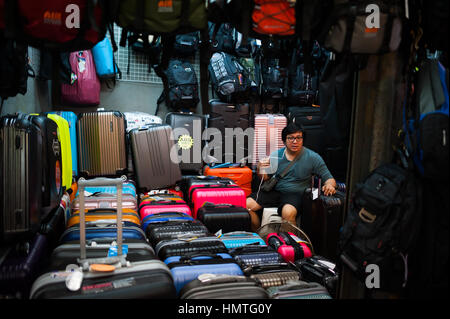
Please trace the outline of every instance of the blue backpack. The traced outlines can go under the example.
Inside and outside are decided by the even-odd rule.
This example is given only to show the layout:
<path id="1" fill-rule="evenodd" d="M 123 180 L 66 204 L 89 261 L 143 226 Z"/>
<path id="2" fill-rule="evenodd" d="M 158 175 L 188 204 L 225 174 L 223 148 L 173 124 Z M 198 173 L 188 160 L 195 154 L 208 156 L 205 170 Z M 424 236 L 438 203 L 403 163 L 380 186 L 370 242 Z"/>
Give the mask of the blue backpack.
<path id="1" fill-rule="evenodd" d="M 448 81 L 448 72 L 438 60 L 426 60 L 420 68 L 415 86 L 416 90 L 416 97 L 411 117 L 407 119 L 406 108 L 406 100 L 404 108 L 404 129 L 406 133 L 406 147 L 412 157 L 415 166 L 422 177 L 433 180 L 448 180 L 449 176 L 448 164 L 449 160 L 448 132 L 449 126 L 449 104 Z"/>
<path id="2" fill-rule="evenodd" d="M 113 49 L 110 41 L 108 37 L 105 37 L 102 41 L 98 43 L 93 47 L 91 51 L 93 55 L 97 74 L 100 79 L 104 80 L 111 79 L 115 80 L 117 74 L 119 74 L 119 79 L 121 76 L 121 72 L 116 63 L 114 58 Z"/>

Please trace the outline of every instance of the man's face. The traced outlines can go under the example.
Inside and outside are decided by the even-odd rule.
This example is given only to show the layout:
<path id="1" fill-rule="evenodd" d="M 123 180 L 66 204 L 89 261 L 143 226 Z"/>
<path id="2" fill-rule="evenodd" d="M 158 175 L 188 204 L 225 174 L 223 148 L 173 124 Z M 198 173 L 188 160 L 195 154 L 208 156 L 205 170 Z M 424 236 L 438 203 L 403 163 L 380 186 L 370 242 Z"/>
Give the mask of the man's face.
<path id="1" fill-rule="evenodd" d="M 294 133 L 287 135 L 286 140 L 286 146 L 288 149 L 288 150 L 292 152 L 296 152 L 300 151 L 303 145 L 303 133 L 301 132 L 297 132 L 295 133 Z"/>

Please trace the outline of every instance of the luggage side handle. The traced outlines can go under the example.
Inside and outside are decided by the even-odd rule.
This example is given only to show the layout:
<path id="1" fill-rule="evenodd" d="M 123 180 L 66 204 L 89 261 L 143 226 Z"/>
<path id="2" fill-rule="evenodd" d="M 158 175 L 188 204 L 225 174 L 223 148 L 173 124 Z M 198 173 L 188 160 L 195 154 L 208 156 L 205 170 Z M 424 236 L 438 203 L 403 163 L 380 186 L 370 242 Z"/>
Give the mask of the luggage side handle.
<path id="1" fill-rule="evenodd" d="M 117 236 L 118 256 L 122 265 L 126 265 L 126 261 L 122 251 L 122 233 L 123 229 L 122 222 L 122 192 L 124 179 L 123 177 L 114 179 L 108 178 L 98 178 L 90 180 L 86 180 L 83 178 L 78 179 L 79 199 L 80 206 L 79 210 L 80 218 L 80 257 L 79 262 L 84 269 L 89 267 L 90 261 L 86 259 L 86 230 L 85 207 L 85 195 L 84 193 L 85 187 L 94 186 L 117 186 Z"/>

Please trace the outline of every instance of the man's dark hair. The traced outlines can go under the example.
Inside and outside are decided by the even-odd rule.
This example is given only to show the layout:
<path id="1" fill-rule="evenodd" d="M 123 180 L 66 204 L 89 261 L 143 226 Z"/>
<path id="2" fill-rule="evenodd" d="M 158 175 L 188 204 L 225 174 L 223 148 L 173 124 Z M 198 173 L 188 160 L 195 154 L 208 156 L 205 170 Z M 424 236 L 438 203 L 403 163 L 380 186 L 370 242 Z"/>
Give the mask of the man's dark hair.
<path id="1" fill-rule="evenodd" d="M 287 135 L 288 135 L 299 132 L 303 133 L 302 135 L 304 139 L 305 137 L 305 131 L 302 125 L 300 124 L 292 123 L 291 121 L 282 131 L 282 139 L 283 143 L 286 143 Z"/>

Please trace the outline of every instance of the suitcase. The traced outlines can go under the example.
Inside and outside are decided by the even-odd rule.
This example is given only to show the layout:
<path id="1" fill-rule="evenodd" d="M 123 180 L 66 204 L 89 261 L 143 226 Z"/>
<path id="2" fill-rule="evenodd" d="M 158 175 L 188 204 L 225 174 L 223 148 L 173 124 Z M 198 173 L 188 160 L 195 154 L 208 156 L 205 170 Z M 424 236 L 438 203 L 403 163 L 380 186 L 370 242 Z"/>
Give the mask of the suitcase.
<path id="1" fill-rule="evenodd" d="M 269 296 L 266 290 L 260 286 L 256 280 L 243 276 L 239 276 L 207 274 L 202 274 L 184 286 L 179 293 L 180 299 L 269 299 Z"/>
<path id="2" fill-rule="evenodd" d="M 161 260 L 164 260 L 169 257 L 174 256 L 178 256 L 191 253 L 209 252 L 210 253 L 225 253 L 229 252 L 221 240 L 214 236 L 209 236 L 205 237 L 197 237 L 178 239 L 167 240 L 161 241 L 156 245 L 155 249 L 156 253 Z"/>
<path id="3" fill-rule="evenodd" d="M 188 204 L 191 200 L 189 192 L 192 186 L 199 185 L 220 185 L 224 186 L 233 185 L 237 185 L 234 181 L 228 178 L 219 177 L 215 176 L 202 176 L 184 175 L 179 183 L 180 190 L 183 192 L 183 198 Z"/>
<path id="4" fill-rule="evenodd" d="M 274 151 L 275 151 L 285 146 L 284 145 L 281 136 L 282 129 L 287 126 L 287 118 L 281 114 L 256 114 L 254 122 L 255 127 L 254 132 L 253 155 L 251 162 L 255 168 L 260 159 L 267 157 Z"/>
<path id="5" fill-rule="evenodd" d="M 302 274 L 303 280 L 310 282 L 314 282 L 324 286 L 332 297 L 336 298 L 337 293 L 337 289 L 339 281 L 339 273 L 337 268 L 335 264 L 329 260 L 319 255 L 315 255 L 310 258 L 306 258 L 295 261 L 295 265 Z"/>
<path id="6" fill-rule="evenodd" d="M 267 291 L 271 299 L 332 299 L 326 288 L 319 284 L 297 280 L 298 281 L 291 281 L 281 286 L 269 287 Z"/>
<path id="7" fill-rule="evenodd" d="M 301 227 L 308 235 L 314 245 L 315 253 L 337 263 L 338 257 L 337 251 L 340 232 L 340 228 L 342 224 L 344 201 L 345 203 L 345 193 L 338 191 L 332 196 L 326 196 L 321 194 L 321 187 L 319 187 L 318 199 L 313 200 L 312 192 L 310 188 L 306 189 L 302 198 L 302 210 Z"/>
<path id="8" fill-rule="evenodd" d="M 102 238 L 113 238 L 117 237 L 118 228 L 116 225 L 114 220 L 103 223 L 99 223 L 88 225 L 86 225 L 86 240 L 92 240 Z M 123 221 L 123 228 L 122 232 L 123 234 L 123 238 L 130 239 L 136 239 L 145 240 L 146 236 L 142 229 L 134 223 L 130 223 Z M 61 243 L 80 240 L 80 230 L 81 232 L 80 224 L 76 224 L 71 227 L 66 229 L 62 235 L 59 241 Z"/>
<path id="9" fill-rule="evenodd" d="M 198 209 L 196 218 L 202 222 L 208 229 L 211 233 L 215 233 L 220 230 L 225 233 L 236 231 L 251 231 L 251 225 L 250 214 L 246 208 L 238 206 L 226 204 L 220 204 L 214 205 L 206 203 Z"/>
<path id="10" fill-rule="evenodd" d="M 267 264 L 272 264 L 283 263 L 284 261 L 281 255 L 275 250 L 269 246 L 256 245 L 251 244 L 235 248 L 229 249 L 229 254 L 232 255 L 244 271 L 250 267 Z"/>
<path id="11" fill-rule="evenodd" d="M 85 203 L 86 209 L 90 210 L 102 208 L 116 208 L 117 196 L 113 194 L 105 193 L 101 193 L 100 192 L 84 197 L 86 198 Z M 122 199 L 122 205 L 125 209 L 129 209 L 135 211 L 138 209 L 137 202 L 137 198 L 130 194 L 123 194 Z M 72 203 L 72 211 L 79 210 L 79 199 L 77 196 Z"/>
<path id="12" fill-rule="evenodd" d="M 78 116 L 73 112 L 69 111 L 56 111 L 54 112 L 49 112 L 49 114 L 56 114 L 60 116 L 68 122 L 69 128 L 70 141 L 71 147 L 72 167 L 73 175 L 74 177 L 78 176 L 78 172 L 77 139 L 77 133 L 76 128 Z"/>
<path id="13" fill-rule="evenodd" d="M 284 285 L 290 281 L 301 280 L 301 274 L 295 267 L 290 264 L 284 263 L 276 263 L 278 264 L 273 264 L 257 265 L 246 269 L 245 274 L 251 278 L 255 279 L 262 287 L 266 289 L 271 287 L 280 286 Z"/>
<path id="14" fill-rule="evenodd" d="M 214 128 L 220 131 L 222 139 L 221 138 L 222 146 L 221 151 L 222 157 L 218 159 L 222 162 L 227 162 L 238 163 L 249 156 L 249 150 L 251 146 L 249 144 L 251 140 L 250 136 L 245 137 L 245 132 L 250 126 L 250 109 L 249 104 L 245 103 L 239 104 L 231 104 L 215 99 L 210 101 L 210 116 L 208 120 L 208 128 Z M 226 148 L 227 143 L 231 146 L 229 150 Z"/>
<path id="15" fill-rule="evenodd" d="M 105 222 L 112 223 L 116 222 L 117 218 L 117 210 L 113 208 L 105 209 L 101 208 L 89 210 L 86 208 L 85 213 L 86 226 L 90 227 L 94 225 L 98 226 Z M 137 227 L 141 227 L 141 222 L 138 214 L 134 209 L 122 208 L 122 220 L 128 224 L 126 225 L 133 225 Z M 72 227 L 80 223 L 80 216 L 79 211 L 74 211 L 68 221 L 66 226 L 67 228 Z M 114 206 L 118 205 L 117 204 L 117 199 L 116 202 Z"/>
<path id="16" fill-rule="evenodd" d="M 150 214 L 155 214 L 165 212 L 178 212 L 186 214 L 190 216 L 191 212 L 190 208 L 182 198 L 176 195 L 172 194 L 159 194 L 155 195 L 144 195 L 141 199 L 139 206 L 139 213 L 142 221 L 143 220 Z"/>
<path id="17" fill-rule="evenodd" d="M 0 149 L 2 156 L 0 163 L 0 208 L 2 212 L 0 219 L 0 243 L 4 243 L 32 239 L 42 223 L 47 220 L 59 205 L 62 194 L 61 173 L 61 151 L 60 143 L 57 137 L 57 124 L 49 118 L 42 116 L 34 116 L 21 114 L 15 115 L 8 115 L 0 118 Z"/>
<path id="18" fill-rule="evenodd" d="M 204 175 L 209 176 L 214 176 L 228 178 L 234 181 L 236 185 L 242 188 L 245 192 L 246 197 L 250 196 L 252 192 L 252 170 L 248 167 L 237 167 L 217 168 L 213 168 L 206 166 L 204 171 Z"/>
<path id="19" fill-rule="evenodd" d="M 151 245 L 154 247 L 160 242 L 164 240 L 180 239 L 184 238 L 201 237 L 206 237 L 211 235 L 208 230 L 201 222 L 197 220 L 192 220 L 174 221 L 169 220 L 169 221 L 157 223 L 150 223 L 146 228 L 145 233 Z"/>
<path id="20" fill-rule="evenodd" d="M 237 231 L 223 234 L 219 237 L 228 249 L 232 249 L 241 247 L 247 245 L 257 245 L 266 246 L 266 244 L 262 238 L 256 233 L 248 232 Z"/>
<path id="21" fill-rule="evenodd" d="M 0 247 L 0 299 L 8 298 L 28 299 L 30 288 L 33 282 L 44 269 L 47 266 L 48 256 L 50 252 L 48 238 L 44 235 L 37 233 L 30 242 L 24 242 L 20 245 Z"/>
<path id="22" fill-rule="evenodd" d="M 206 274 L 221 274 L 242 276 L 243 273 L 239 266 L 229 254 L 225 253 L 212 254 L 204 253 L 196 253 L 192 254 L 186 254 L 182 256 L 172 256 L 164 260 L 171 272 L 174 280 L 174 284 L 178 295 L 185 285 L 193 280 L 197 279 L 199 275 Z"/>
<path id="23" fill-rule="evenodd" d="M 138 185 L 139 191 L 144 192 L 156 189 L 169 188 L 175 185 L 177 181 L 181 180 L 181 173 L 179 165 L 176 158 L 170 154 L 174 148 L 172 136 L 172 128 L 168 125 L 155 125 L 145 129 L 134 129 L 130 131 L 130 139 L 132 150 L 136 181 Z"/>
<path id="24" fill-rule="evenodd" d="M 175 298 L 176 294 L 170 270 L 164 263 L 156 259 L 132 262 L 128 262 L 124 253 L 121 221 L 122 209 L 120 204 L 122 179 L 108 179 L 92 181 L 86 181 L 82 179 L 79 184 L 82 201 L 80 211 L 82 212 L 81 216 L 80 257 L 78 261 L 79 266 L 71 264 L 70 268 L 63 271 L 51 271 L 40 276 L 33 284 L 30 295 L 30 299 L 90 299 L 94 298 L 101 299 L 122 299 L 127 298 L 131 299 L 144 298 Z M 115 256 L 100 258 L 88 259 L 86 249 L 86 231 L 84 223 L 84 186 L 98 183 L 115 185 L 119 188 L 118 195 L 118 213 L 117 252 Z"/>
<path id="25" fill-rule="evenodd" d="M 293 263 L 297 260 L 304 258 L 308 258 L 312 256 L 312 250 L 306 242 L 301 240 L 291 232 L 280 232 L 276 233 L 269 233 L 267 236 L 267 244 L 274 248 L 283 258 L 287 262 Z"/>
<path id="26" fill-rule="evenodd" d="M 107 186 L 109 187 L 86 187 L 84 192 L 85 194 L 85 202 L 89 199 L 86 197 L 94 194 L 103 193 L 117 195 L 117 191 L 115 187 L 111 187 Z M 122 176 L 123 181 L 124 181 L 122 189 L 122 196 L 127 195 L 131 195 L 136 198 L 137 196 L 137 192 L 136 185 L 134 181 L 129 179 L 128 180 L 126 176 Z M 75 195 L 77 197 L 79 196 L 79 192 L 77 189 Z"/>
<path id="27" fill-rule="evenodd" d="M 119 112 L 98 111 L 79 114 L 77 123 L 78 143 L 77 142 L 78 149 L 79 175 L 83 177 L 116 176 L 126 175 L 127 169 L 126 146 L 125 133 L 126 126 L 123 114 Z"/>
<path id="28" fill-rule="evenodd" d="M 305 131 L 305 137 L 303 141 L 303 145 L 308 148 L 314 151 L 324 157 L 326 144 L 325 125 L 322 118 L 320 107 L 288 107 L 288 117 L 291 122 L 302 125 Z"/>
<path id="29" fill-rule="evenodd" d="M 239 186 L 235 185 L 224 186 L 220 185 L 195 185 L 190 188 L 189 193 L 190 202 L 191 210 L 194 218 L 197 218 L 197 213 L 200 208 L 206 203 L 219 204 L 229 204 L 244 208 L 246 207 L 246 199 L 245 192 Z"/>
<path id="30" fill-rule="evenodd" d="M 189 215 L 184 213 L 176 212 L 164 212 L 160 213 L 151 214 L 142 219 L 141 222 L 141 227 L 145 232 L 148 226 L 148 225 L 153 223 L 157 223 L 160 225 L 163 223 L 176 222 L 191 221 L 195 220 Z"/>
<path id="31" fill-rule="evenodd" d="M 165 123 L 171 126 L 174 134 L 174 139 L 176 145 L 177 153 L 180 159 L 180 168 L 183 173 L 190 172 L 200 173 L 203 168 L 204 162 L 202 157 L 202 153 L 205 143 L 202 137 L 206 127 L 206 120 L 205 116 L 191 113 L 170 112 L 166 116 Z"/>

